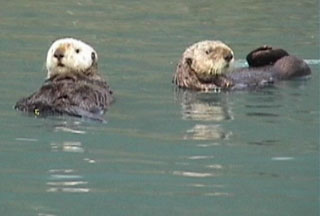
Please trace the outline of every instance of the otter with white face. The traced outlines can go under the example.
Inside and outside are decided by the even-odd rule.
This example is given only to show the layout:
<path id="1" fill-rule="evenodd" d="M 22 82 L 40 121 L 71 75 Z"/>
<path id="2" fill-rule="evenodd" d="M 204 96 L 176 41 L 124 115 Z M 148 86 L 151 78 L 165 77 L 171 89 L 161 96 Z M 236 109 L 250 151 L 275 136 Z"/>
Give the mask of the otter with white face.
<path id="1" fill-rule="evenodd" d="M 311 69 L 303 59 L 293 56 L 284 50 L 279 48 L 274 48 L 270 46 L 262 46 L 250 52 L 247 56 L 249 67 L 232 69 L 231 71 L 230 66 L 234 59 L 234 54 L 230 47 L 219 41 L 201 41 L 191 46 L 185 50 L 174 75 L 173 81 L 178 87 L 190 89 L 204 91 L 237 90 L 256 89 L 271 85 L 276 81 L 292 79 L 292 78 L 306 76 L 311 74 Z M 232 73 L 227 73 L 229 69 Z"/>
<path id="2" fill-rule="evenodd" d="M 47 78 L 49 78 L 59 74 L 59 75 L 64 74 L 71 72 L 77 73 L 81 73 L 84 75 L 92 76 L 96 75 L 97 71 L 97 66 L 98 56 L 96 52 L 92 47 L 85 43 L 79 40 L 71 38 L 64 38 L 55 41 L 48 50 L 46 63 L 47 71 Z"/>
<path id="3" fill-rule="evenodd" d="M 173 82 L 177 84 L 179 87 L 192 89 L 197 90 L 201 90 L 208 91 L 217 89 L 217 86 L 212 82 L 216 77 L 222 74 L 225 74 L 229 71 L 234 60 L 234 54 L 231 48 L 225 44 L 220 41 L 211 41 L 207 40 L 196 43 L 192 45 L 185 50 L 179 63 L 177 67 L 176 73 L 174 75 Z"/>
<path id="4" fill-rule="evenodd" d="M 29 96 L 21 99 L 16 103 L 15 108 L 21 111 L 31 113 L 37 116 L 44 116 L 54 114 L 66 114 L 79 117 L 84 117 L 103 121 L 102 115 L 113 101 L 113 93 L 108 84 L 98 72 L 98 57 L 96 51 L 90 46 L 82 41 L 71 38 L 64 38 L 55 41 L 51 46 L 47 54 L 47 79 L 43 84 L 40 89 Z"/>

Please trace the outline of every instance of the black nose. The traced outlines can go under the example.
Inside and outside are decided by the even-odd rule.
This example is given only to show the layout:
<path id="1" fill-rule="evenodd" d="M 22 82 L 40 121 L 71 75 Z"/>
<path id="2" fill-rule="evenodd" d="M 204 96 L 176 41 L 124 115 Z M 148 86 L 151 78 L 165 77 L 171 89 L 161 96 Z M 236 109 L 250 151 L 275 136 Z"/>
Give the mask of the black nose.
<path id="1" fill-rule="evenodd" d="M 60 60 L 64 57 L 64 53 L 63 50 L 59 49 L 57 49 L 54 53 L 54 57 L 58 59 L 59 60 Z"/>
<path id="2" fill-rule="evenodd" d="M 225 54 L 224 59 L 228 62 L 229 62 L 233 59 L 233 55 L 234 54 L 230 53 L 226 55 Z"/>

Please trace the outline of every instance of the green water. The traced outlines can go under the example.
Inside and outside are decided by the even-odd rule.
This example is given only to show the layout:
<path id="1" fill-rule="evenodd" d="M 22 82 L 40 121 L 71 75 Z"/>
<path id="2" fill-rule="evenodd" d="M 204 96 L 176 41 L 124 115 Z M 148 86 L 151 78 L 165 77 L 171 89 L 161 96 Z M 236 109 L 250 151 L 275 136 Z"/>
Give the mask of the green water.
<path id="1" fill-rule="evenodd" d="M 170 1 L 101 1 L 85 0 L 59 1 L 13 0 L 2 2 L 0 10 L 0 161 L 0 215 L 35 215 L 39 216 L 84 215 L 140 216 L 187 215 L 287 216 L 319 215 L 319 3 L 315 0 L 270 1 L 232 0 Z M 177 62 L 185 48 L 192 43 L 206 39 L 221 39 L 235 50 L 238 66 L 242 66 L 245 54 L 253 48 L 263 44 L 283 47 L 291 53 L 308 60 L 313 71 L 311 79 L 278 83 L 277 87 L 257 92 L 239 92 L 211 94 L 177 91 L 170 82 Z M 76 37 L 90 43 L 98 52 L 101 72 L 108 80 L 115 93 L 117 101 L 105 115 L 108 123 L 104 124 L 67 117 L 34 118 L 15 111 L 12 107 L 18 99 L 31 93 L 41 85 L 46 75 L 44 64 L 47 50 L 54 39 L 66 36 Z"/>

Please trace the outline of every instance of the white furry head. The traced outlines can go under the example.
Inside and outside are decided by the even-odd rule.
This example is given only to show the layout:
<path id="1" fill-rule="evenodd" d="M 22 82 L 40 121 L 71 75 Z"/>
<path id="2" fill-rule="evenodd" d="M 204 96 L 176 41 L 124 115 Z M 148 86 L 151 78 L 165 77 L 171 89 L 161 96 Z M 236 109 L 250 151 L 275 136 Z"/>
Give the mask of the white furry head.
<path id="1" fill-rule="evenodd" d="M 191 68 L 195 72 L 199 79 L 204 80 L 204 81 L 209 80 L 214 76 L 222 74 L 228 72 L 230 67 L 234 60 L 234 54 L 231 48 L 222 42 L 220 41 L 212 41 L 206 40 L 208 41 L 204 41 L 198 42 L 194 44 L 187 48 L 183 54 L 183 59 Z"/>
<path id="2" fill-rule="evenodd" d="M 97 66 L 98 56 L 95 50 L 89 45 L 79 40 L 71 38 L 63 38 L 55 41 L 51 46 L 48 51 L 47 56 L 46 65 L 48 73 L 47 74 L 47 79 L 57 74 L 61 74 L 69 72 L 78 72 L 80 73 L 89 70 L 93 65 Z"/>

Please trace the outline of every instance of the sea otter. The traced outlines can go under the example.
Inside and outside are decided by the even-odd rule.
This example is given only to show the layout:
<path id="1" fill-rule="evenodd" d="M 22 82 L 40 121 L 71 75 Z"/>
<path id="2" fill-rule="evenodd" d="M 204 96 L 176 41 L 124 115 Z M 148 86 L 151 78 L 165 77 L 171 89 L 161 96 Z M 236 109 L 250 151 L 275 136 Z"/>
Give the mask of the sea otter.
<path id="1" fill-rule="evenodd" d="M 107 83 L 98 72 L 98 56 L 95 50 L 87 44 L 79 40 L 71 38 L 63 38 L 55 41 L 48 50 L 46 63 L 47 71 L 47 79 L 38 91 L 28 97 L 20 99 L 15 105 L 15 109 L 25 112 L 32 113 L 37 116 L 44 116 L 52 114 L 67 114 L 73 116 L 90 118 L 91 119 L 102 120 L 102 115 L 114 100 L 112 91 Z"/>
<path id="2" fill-rule="evenodd" d="M 271 85 L 276 81 L 283 80 L 304 76 L 311 74 L 311 70 L 307 64 L 300 58 L 290 55 L 284 49 L 275 49 L 270 46 L 263 46 L 254 50 L 247 55 L 247 60 L 250 67 L 232 69 L 231 65 L 234 60 L 234 53 L 230 47 L 220 41 L 207 41 L 197 42 L 186 49 L 181 58 L 173 78 L 173 83 L 182 88 L 204 91 L 237 90 L 250 89 L 256 89 Z"/>

